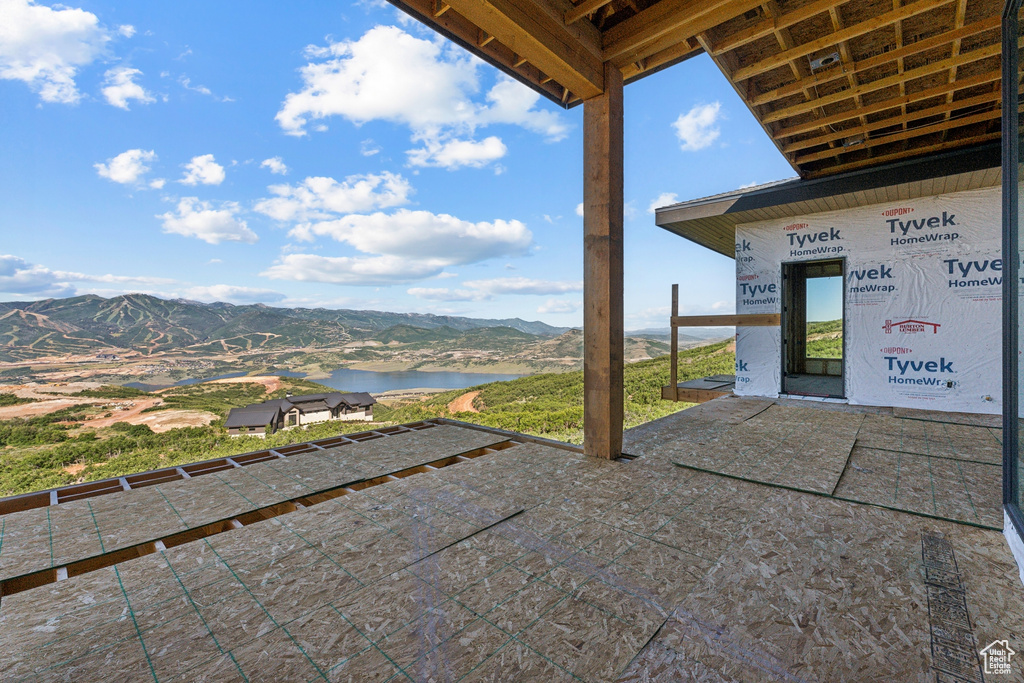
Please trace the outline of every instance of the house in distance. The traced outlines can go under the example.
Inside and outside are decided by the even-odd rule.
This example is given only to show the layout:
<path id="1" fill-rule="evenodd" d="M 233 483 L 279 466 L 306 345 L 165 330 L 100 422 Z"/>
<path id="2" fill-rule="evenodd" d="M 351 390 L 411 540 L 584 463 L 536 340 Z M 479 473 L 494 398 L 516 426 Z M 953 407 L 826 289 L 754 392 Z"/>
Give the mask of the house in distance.
<path id="1" fill-rule="evenodd" d="M 377 401 L 369 394 L 364 392 L 352 393 L 332 392 L 294 396 L 289 395 L 282 399 L 277 399 L 232 409 L 227 418 L 225 426 L 231 436 L 264 436 L 277 430 L 309 425 L 329 421 L 373 421 L 373 406 Z"/>

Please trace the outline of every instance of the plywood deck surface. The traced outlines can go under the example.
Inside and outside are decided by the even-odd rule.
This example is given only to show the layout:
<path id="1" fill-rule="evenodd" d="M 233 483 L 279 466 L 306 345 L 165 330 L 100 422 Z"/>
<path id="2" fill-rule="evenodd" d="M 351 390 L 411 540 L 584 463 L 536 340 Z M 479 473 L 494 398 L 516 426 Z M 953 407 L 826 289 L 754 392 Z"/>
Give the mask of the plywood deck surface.
<path id="1" fill-rule="evenodd" d="M 998 638 L 1019 644 L 1024 633 L 1024 591 L 1005 541 L 999 532 L 673 465 L 674 454 L 648 454 L 630 463 L 598 461 L 539 444 L 524 443 L 449 467 L 414 475 L 209 537 L 2 598 L 0 611 L 0 680 L 259 681 L 897 681 L 982 680 L 977 650 Z M 763 438 L 787 444 L 775 406 L 738 401 L 715 405 L 627 434 L 627 444 L 641 448 L 686 432 L 685 444 L 731 438 L 732 428 L 755 419 Z M 854 420 L 848 419 L 830 433 L 844 445 Z M 933 641 L 935 634 L 956 635 L 958 646 Z M 989 465 L 947 458 L 942 461 L 980 467 Z M 1016 661 L 1013 675 L 1002 680 L 1024 680 Z M 810 414 L 796 422 L 815 424 Z"/>
<path id="2" fill-rule="evenodd" d="M 199 527 L 287 501 L 377 477 L 507 440 L 504 436 L 452 426 L 437 426 L 427 429 L 280 458 L 197 477 L 0 516 L 0 580 L 12 578 L 164 538 L 178 532 Z"/>

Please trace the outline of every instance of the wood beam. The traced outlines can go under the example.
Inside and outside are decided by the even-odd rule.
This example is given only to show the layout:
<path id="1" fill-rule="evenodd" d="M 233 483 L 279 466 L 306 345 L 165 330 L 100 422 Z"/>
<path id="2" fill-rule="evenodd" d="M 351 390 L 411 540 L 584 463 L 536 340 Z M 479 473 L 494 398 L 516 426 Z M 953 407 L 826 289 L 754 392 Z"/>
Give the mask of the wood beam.
<path id="1" fill-rule="evenodd" d="M 858 110 L 853 109 L 777 130 L 772 136 L 777 140 L 808 132 L 865 115 L 899 107 L 914 101 L 927 99 L 937 96 L 944 95 L 951 91 L 963 89 L 1000 80 L 1001 72 L 997 69 L 966 79 L 962 79 L 956 83 L 944 84 L 910 94 L 903 97 L 897 97 L 867 105 Z"/>
<path id="2" fill-rule="evenodd" d="M 918 0 L 913 3 L 861 22 L 778 54 L 770 56 L 744 68 L 738 70 L 732 77 L 738 81 L 742 81 L 782 66 L 792 59 L 809 55 L 820 50 L 860 36 L 896 22 L 936 9 L 950 3 L 955 0 Z"/>
<path id="3" fill-rule="evenodd" d="M 963 28 L 966 17 L 966 12 L 967 0 L 958 0 L 954 21 L 954 28 L 959 29 Z M 955 39 L 952 44 L 952 52 L 953 56 L 959 55 L 962 47 L 962 39 Z M 949 81 L 952 82 L 956 80 L 958 67 L 954 67 L 950 70 Z M 952 102 L 952 92 L 947 98 L 949 102 Z"/>
<path id="4" fill-rule="evenodd" d="M 787 154 L 859 135 L 868 135 L 873 131 L 908 124 L 912 121 L 944 114 L 948 116 L 952 111 L 985 105 L 1000 101 L 1001 93 L 996 80 L 997 88 L 992 92 L 923 109 L 910 112 L 905 115 L 899 115 L 870 122 L 865 125 L 844 129 L 824 135 L 795 141 L 782 146 L 783 153 Z"/>
<path id="5" fill-rule="evenodd" d="M 614 0 L 584 0 L 564 14 L 564 21 L 567 26 L 572 24 L 586 16 L 595 12 L 606 5 L 611 3 Z"/>
<path id="6" fill-rule="evenodd" d="M 685 316 L 673 316 L 670 321 L 671 326 L 686 327 L 746 326 L 767 326 L 772 327 L 781 325 L 781 314 L 737 314 L 733 315 L 707 315 Z"/>
<path id="7" fill-rule="evenodd" d="M 763 0 L 663 0 L 609 29 L 603 34 L 604 61 L 612 61 L 621 66 L 667 48 L 686 39 L 692 38 L 725 21 L 758 7 Z"/>
<path id="8" fill-rule="evenodd" d="M 446 0 L 452 9 L 472 22 L 480 29 L 528 61 L 561 85 L 586 98 L 600 95 L 603 87 L 603 73 L 599 31 L 587 22 L 581 22 L 567 28 L 562 22 L 569 2 L 559 3 L 555 0 Z"/>
<path id="9" fill-rule="evenodd" d="M 1000 133 L 996 132 L 962 139 L 943 142 L 917 148 L 910 148 L 888 154 L 870 157 L 852 162 L 842 163 L 806 173 L 806 178 L 814 178 L 831 175 L 869 166 L 874 166 L 901 159 L 914 157 L 929 153 L 936 153 L 960 147 L 976 145 L 1000 138 Z"/>
<path id="10" fill-rule="evenodd" d="M 584 452 L 589 456 L 612 459 L 621 455 L 623 419 L 623 223 L 624 219 L 623 178 L 623 83 L 621 71 L 613 65 L 605 63 L 603 95 L 584 101 Z"/>
<path id="11" fill-rule="evenodd" d="M 947 70 L 952 67 L 996 56 L 1001 52 L 1001 44 L 993 44 L 960 55 L 929 63 L 908 71 L 872 81 L 845 90 L 821 97 L 813 101 L 790 106 L 766 113 L 761 118 L 766 123 L 776 122 L 812 111 L 820 107 L 863 95 L 867 93 L 909 82 L 922 77 Z"/>
<path id="12" fill-rule="evenodd" d="M 446 3 L 439 3 L 435 0 L 390 0 L 427 25 L 451 36 L 468 48 L 477 51 L 497 65 L 502 65 L 514 71 L 525 80 L 545 91 L 553 98 L 561 97 L 562 87 L 554 82 L 544 85 L 539 82 L 544 76 L 543 72 L 527 62 L 512 49 L 496 38 L 481 48 L 478 44 L 480 37 L 480 27 L 453 9 Z M 439 8 L 448 8 L 438 16 L 434 16 Z"/>
<path id="13" fill-rule="evenodd" d="M 751 106 L 761 106 L 776 100 L 796 94 L 811 87 L 818 86 L 846 77 L 846 72 L 858 73 L 897 60 L 947 44 L 954 40 L 966 38 L 986 31 L 997 30 L 1000 26 L 1000 19 L 998 15 L 971 24 L 959 30 L 930 37 L 891 51 L 887 52 L 844 66 L 844 70 L 832 70 L 761 93 L 749 100 Z"/>
<path id="14" fill-rule="evenodd" d="M 697 40 L 691 44 L 685 41 L 637 62 L 632 62 L 621 68 L 624 79 L 629 79 L 689 55 L 699 52 L 701 48 Z"/>
<path id="15" fill-rule="evenodd" d="M 771 16 L 755 25 L 732 34 L 718 41 L 711 45 L 712 54 L 720 54 L 737 48 L 787 28 L 846 3 L 851 0 L 818 0 L 791 12 Z"/>
<path id="16" fill-rule="evenodd" d="M 1001 116 L 1001 107 L 997 107 L 991 110 L 960 118 L 950 119 L 945 119 L 934 124 L 902 130 L 885 135 L 868 139 L 863 143 L 854 148 L 848 149 L 831 149 L 799 156 L 794 160 L 795 164 L 800 165 L 831 157 L 836 157 L 843 153 L 877 146 L 939 132 L 944 132 L 958 127 L 996 119 Z"/>

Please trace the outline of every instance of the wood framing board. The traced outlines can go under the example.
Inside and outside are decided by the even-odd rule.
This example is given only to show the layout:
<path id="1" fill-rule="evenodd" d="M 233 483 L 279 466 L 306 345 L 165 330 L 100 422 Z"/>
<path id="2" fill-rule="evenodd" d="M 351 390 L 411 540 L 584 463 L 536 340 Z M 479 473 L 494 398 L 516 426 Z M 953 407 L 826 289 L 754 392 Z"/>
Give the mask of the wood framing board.
<path id="1" fill-rule="evenodd" d="M 654 447 L 657 454 L 667 455 L 678 465 L 759 482 L 830 495 L 838 483 L 853 447 L 864 416 L 853 413 L 831 413 L 810 408 L 789 408 L 775 405 L 742 423 L 727 430 L 709 443 L 696 445 L 681 441 L 665 443 Z"/>
<path id="2" fill-rule="evenodd" d="M 662 387 L 661 396 L 662 400 L 671 400 L 692 403 L 705 403 L 731 394 L 731 388 L 727 391 L 688 388 L 680 386 L 675 390 L 670 385 Z"/>
<path id="3" fill-rule="evenodd" d="M 840 498 L 889 507 L 997 529 L 1003 526 L 1002 494 L 1002 467 L 998 464 L 988 464 L 867 448 L 858 446 L 853 449 L 848 466 L 833 495 Z"/>
<path id="4" fill-rule="evenodd" d="M 1002 464 L 1001 429 L 916 419 L 909 419 L 879 415 L 867 415 L 857 438 L 858 445 L 865 448 L 879 449 L 994 464 Z"/>
<path id="5" fill-rule="evenodd" d="M 289 501 L 374 478 L 506 441 L 508 436 L 444 425 L 319 451 L 306 452 L 195 477 L 0 516 L 0 581 L 73 563 L 153 541 Z"/>
<path id="6" fill-rule="evenodd" d="M 937 534 L 953 548 L 960 587 L 970 618 L 965 631 L 977 649 L 1001 638 L 1020 638 L 1024 633 L 1024 601 L 1010 602 L 1010 595 L 1024 595 L 1004 538 L 996 532 L 776 489 L 759 497 L 764 513 L 742 531 L 739 539 L 688 595 L 619 681 L 731 680 L 744 681 L 923 681 L 982 680 L 979 671 L 972 678 L 954 678 L 942 674 L 942 657 L 950 648 L 932 647 L 932 627 L 943 627 L 941 604 L 930 604 L 935 587 L 923 561 L 923 539 Z M 977 650 L 962 649 L 964 661 L 978 669 Z"/>

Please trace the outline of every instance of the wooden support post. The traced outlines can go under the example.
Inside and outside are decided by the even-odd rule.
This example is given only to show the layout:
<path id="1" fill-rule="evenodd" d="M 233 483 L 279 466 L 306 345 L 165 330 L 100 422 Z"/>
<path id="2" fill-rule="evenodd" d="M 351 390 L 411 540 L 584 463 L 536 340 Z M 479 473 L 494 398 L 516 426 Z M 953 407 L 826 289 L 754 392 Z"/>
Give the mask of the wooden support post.
<path id="1" fill-rule="evenodd" d="M 674 321 L 678 316 L 679 291 L 678 284 L 672 284 L 672 291 L 671 317 L 670 364 L 670 383 L 672 388 L 673 400 L 678 402 L 678 328 Z"/>
<path id="2" fill-rule="evenodd" d="M 584 452 L 590 456 L 613 459 L 621 454 L 623 420 L 623 97 L 623 81 L 620 69 L 607 62 L 604 66 L 604 93 L 584 102 L 584 427 Z"/>

